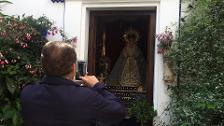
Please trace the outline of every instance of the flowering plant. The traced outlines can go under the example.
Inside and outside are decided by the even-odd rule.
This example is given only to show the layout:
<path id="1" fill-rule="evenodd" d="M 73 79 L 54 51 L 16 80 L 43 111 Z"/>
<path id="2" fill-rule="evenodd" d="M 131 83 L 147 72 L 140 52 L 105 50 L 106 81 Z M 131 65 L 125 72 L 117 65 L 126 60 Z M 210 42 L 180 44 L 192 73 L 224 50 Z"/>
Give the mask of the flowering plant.
<path id="1" fill-rule="evenodd" d="M 53 36 L 59 33 L 63 37 L 65 41 L 67 41 L 75 47 L 77 40 L 77 36 L 68 40 L 63 31 L 63 30 L 53 25 L 53 24 L 47 17 L 43 16 L 35 19 L 31 16 L 26 16 L 24 15 L 21 17 L 6 16 L 0 15 L 0 125 L 19 126 L 23 123 L 20 114 L 20 100 L 19 98 L 20 92 L 24 85 L 34 81 L 39 80 L 42 75 L 42 71 L 40 63 L 41 50 L 44 44 L 48 41 L 46 36 Z"/>
<path id="2" fill-rule="evenodd" d="M 173 35 L 169 28 L 166 27 L 166 30 L 163 32 L 157 35 L 156 36 L 156 37 L 159 42 L 158 46 L 157 44 L 158 48 L 158 52 L 159 54 L 163 54 L 171 47 L 172 43 Z"/>
<path id="3" fill-rule="evenodd" d="M 40 65 L 40 55 L 42 46 L 48 41 L 46 38 L 48 32 L 52 27 L 53 23 L 48 20 L 45 16 L 35 19 L 31 16 L 23 16 L 22 17 L 0 16 L 0 125 L 20 126 L 22 124 L 22 120 L 20 114 L 20 102 L 19 95 L 22 88 L 25 84 L 38 80 L 42 76 L 42 71 Z"/>
<path id="4" fill-rule="evenodd" d="M 56 27 L 58 26 L 52 26 L 49 30 L 48 28 L 47 35 L 48 36 L 54 36 L 58 34 L 61 34 L 59 35 L 63 38 L 63 42 L 64 41 L 71 44 L 74 48 L 76 47 L 78 39 L 77 36 L 69 38 L 65 35 L 64 30 L 61 28 Z"/>

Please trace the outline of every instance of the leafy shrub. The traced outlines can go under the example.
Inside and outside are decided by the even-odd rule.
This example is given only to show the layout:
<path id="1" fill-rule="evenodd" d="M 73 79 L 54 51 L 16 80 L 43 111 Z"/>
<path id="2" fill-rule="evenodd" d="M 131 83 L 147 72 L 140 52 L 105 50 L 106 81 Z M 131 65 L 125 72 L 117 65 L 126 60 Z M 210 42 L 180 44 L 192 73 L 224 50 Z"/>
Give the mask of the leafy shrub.
<path id="1" fill-rule="evenodd" d="M 19 95 L 22 88 L 27 83 L 35 81 L 41 77 L 40 58 L 41 48 L 47 41 L 45 38 L 47 34 L 47 31 L 51 28 L 52 24 L 45 16 L 35 19 L 31 16 L 26 17 L 24 16 L 20 17 L 2 16 L 0 18 L 0 126 L 17 126 L 21 125 L 22 121 L 20 114 L 20 104 Z"/>
<path id="2" fill-rule="evenodd" d="M 171 125 L 176 126 L 191 126 L 195 125 L 210 126 L 219 126 L 224 125 L 224 28 L 224 0 L 196 0 L 193 9 L 190 13 L 187 19 L 179 29 L 181 33 L 173 47 L 171 53 L 172 58 L 176 59 L 178 65 L 177 68 L 179 75 L 179 82 L 178 86 L 173 88 L 172 100 L 170 108 L 173 114 L 171 117 Z"/>
<path id="3" fill-rule="evenodd" d="M 154 116 L 156 116 L 156 112 L 153 107 L 153 106 L 150 105 L 146 99 L 145 97 L 144 99 L 142 98 L 138 100 L 137 101 L 132 103 L 131 107 L 129 108 L 129 112 L 130 116 L 135 117 L 137 121 L 138 122 L 142 125 L 140 126 L 144 126 L 144 124 L 153 119 Z"/>

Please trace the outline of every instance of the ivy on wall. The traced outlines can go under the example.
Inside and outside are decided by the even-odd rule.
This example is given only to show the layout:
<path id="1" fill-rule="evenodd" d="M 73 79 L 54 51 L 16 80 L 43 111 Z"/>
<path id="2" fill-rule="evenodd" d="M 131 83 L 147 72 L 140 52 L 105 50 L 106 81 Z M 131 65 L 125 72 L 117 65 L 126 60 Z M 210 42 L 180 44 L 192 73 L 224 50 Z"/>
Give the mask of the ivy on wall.
<path id="1" fill-rule="evenodd" d="M 194 6 L 192 6 L 192 9 L 189 14 L 185 21 L 179 29 L 181 34 L 177 38 L 177 42 L 173 45 L 170 56 L 180 65 L 176 67 L 179 72 L 180 81 L 178 86 L 172 88 L 171 102 L 170 111 L 172 112 L 171 121 L 171 126 L 191 126 L 195 125 L 202 126 L 200 125 L 209 126 L 220 126 L 224 125 L 224 57 L 224 0 L 195 0 Z"/>

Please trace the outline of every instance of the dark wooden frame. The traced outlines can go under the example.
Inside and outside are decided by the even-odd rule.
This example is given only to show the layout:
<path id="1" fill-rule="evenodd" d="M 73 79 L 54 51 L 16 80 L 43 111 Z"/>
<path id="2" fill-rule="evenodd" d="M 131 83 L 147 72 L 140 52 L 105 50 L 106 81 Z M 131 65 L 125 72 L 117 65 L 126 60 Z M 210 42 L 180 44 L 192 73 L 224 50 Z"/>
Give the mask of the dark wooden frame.
<path id="1" fill-rule="evenodd" d="M 156 11 L 154 10 L 149 11 L 143 10 L 145 11 L 140 10 L 142 11 L 91 11 L 90 14 L 89 36 L 88 53 L 88 72 L 91 74 L 95 74 L 95 64 L 97 59 L 96 58 L 96 29 L 97 17 L 102 16 L 114 16 L 112 15 L 120 16 L 125 15 L 123 16 L 132 15 L 137 16 L 141 16 L 145 15 L 149 17 L 149 27 L 147 47 L 148 48 L 147 57 L 147 72 L 146 76 L 147 90 L 147 94 L 149 102 L 153 105 L 153 95 L 154 69 L 154 56 L 155 38 L 156 18 Z"/>

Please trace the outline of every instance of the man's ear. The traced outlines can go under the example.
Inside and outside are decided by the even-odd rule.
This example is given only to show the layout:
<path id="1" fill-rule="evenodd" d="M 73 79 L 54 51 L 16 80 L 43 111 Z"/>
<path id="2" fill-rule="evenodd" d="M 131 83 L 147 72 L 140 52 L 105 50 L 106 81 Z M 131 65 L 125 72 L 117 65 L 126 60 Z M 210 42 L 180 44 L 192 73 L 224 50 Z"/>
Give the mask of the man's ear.
<path id="1" fill-rule="evenodd" d="M 72 66 L 72 72 L 75 73 L 76 73 L 76 66 L 75 62 Z"/>

